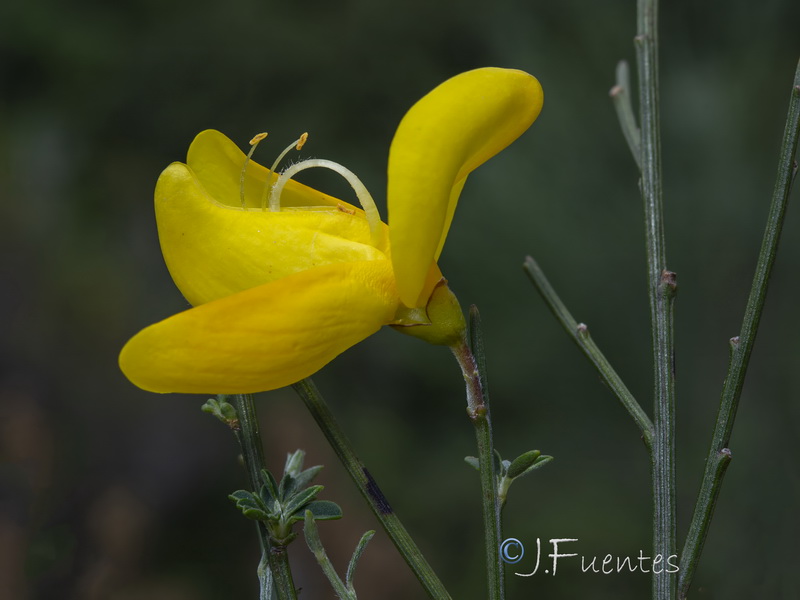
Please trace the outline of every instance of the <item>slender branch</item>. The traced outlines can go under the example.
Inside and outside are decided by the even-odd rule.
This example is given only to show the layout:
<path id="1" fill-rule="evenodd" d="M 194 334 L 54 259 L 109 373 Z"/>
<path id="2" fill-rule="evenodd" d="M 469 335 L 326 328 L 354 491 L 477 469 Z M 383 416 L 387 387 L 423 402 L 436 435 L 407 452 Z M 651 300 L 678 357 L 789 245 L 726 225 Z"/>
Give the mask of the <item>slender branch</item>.
<path id="1" fill-rule="evenodd" d="M 501 539 L 500 510 L 494 463 L 494 451 L 489 406 L 484 395 L 479 366 L 468 343 L 465 339 L 461 344 L 451 348 L 461 368 L 466 383 L 467 413 L 475 428 L 477 442 L 485 539 L 485 546 L 489 595 L 489 600 L 503 600 L 504 594 L 503 569 L 499 551 Z M 476 324 L 474 315 L 472 319 Z"/>
<path id="2" fill-rule="evenodd" d="M 308 377 L 292 386 L 303 401 L 362 495 L 394 544 L 430 597 L 435 600 L 450 600 L 450 595 L 429 564 L 394 512 L 372 476 L 355 452 L 351 443 L 312 380 Z"/>
<path id="3" fill-rule="evenodd" d="M 233 402 L 238 418 L 238 427 L 233 428 L 240 445 L 251 490 L 258 491 L 261 486 L 261 471 L 266 468 L 262 444 L 259 431 L 257 415 L 252 395 L 233 395 Z M 262 554 L 258 570 L 261 599 L 270 597 L 270 588 L 275 582 L 279 600 L 296 600 L 296 593 L 292 579 L 285 547 L 272 547 L 265 525 L 262 522 L 256 521 Z M 268 575 L 264 566 L 266 556 L 272 576 Z"/>
<path id="4" fill-rule="evenodd" d="M 699 560 L 719 493 L 724 475 L 732 458 L 731 450 L 724 448 L 707 459 L 706 470 L 688 535 L 680 558 L 678 588 L 678 598 L 685 599 L 692 581 Z M 705 477 L 710 477 L 710 485 L 705 485 Z"/>
<path id="5" fill-rule="evenodd" d="M 687 538 L 681 558 L 679 588 L 680 597 L 685 598 L 705 541 L 722 480 L 723 466 L 720 473 L 720 463 L 726 465 L 730 460 L 729 443 L 746 372 L 764 305 L 769 281 L 777 250 L 792 185 L 797 168 L 795 160 L 800 136 L 800 61 L 795 73 L 778 165 L 778 171 L 765 231 L 739 337 L 732 339 L 731 357 L 720 401 L 720 406 L 698 498 Z M 718 458 L 727 453 L 727 460 Z"/>
<path id="6" fill-rule="evenodd" d="M 641 132 L 641 187 L 644 204 L 651 324 L 654 355 L 654 433 L 651 456 L 652 485 L 654 502 L 653 531 L 654 556 L 660 555 L 665 559 L 675 555 L 675 507 L 674 424 L 675 404 L 672 305 L 676 289 L 675 274 L 667 271 L 663 223 L 659 102 L 657 0 L 637 0 L 637 35 L 635 39 L 637 54 Z M 653 600 L 672 600 L 675 596 L 676 576 L 665 569 L 659 573 L 653 570 Z"/>
<path id="7" fill-rule="evenodd" d="M 307 545 L 314 555 L 316 560 L 333 588 L 336 595 L 339 600 L 353 600 L 356 594 L 351 594 L 337 573 L 321 541 L 313 516 L 307 514 L 305 520 L 303 533 L 306 540 Z"/>
<path id="8" fill-rule="evenodd" d="M 609 92 L 616 110 L 622 132 L 637 165 L 641 171 L 641 133 L 638 127 L 632 106 L 630 93 L 631 89 L 628 62 L 623 60 L 618 63 L 616 71 L 616 82 Z"/>
<path id="9" fill-rule="evenodd" d="M 601 378 L 609 387 L 640 429 L 642 437 L 647 447 L 651 448 L 653 433 L 653 427 L 652 422 L 591 337 L 587 326 L 576 321 L 553 288 L 538 264 L 532 257 L 527 256 L 523 265 L 524 269 L 553 314 L 573 340 L 594 366 Z"/>

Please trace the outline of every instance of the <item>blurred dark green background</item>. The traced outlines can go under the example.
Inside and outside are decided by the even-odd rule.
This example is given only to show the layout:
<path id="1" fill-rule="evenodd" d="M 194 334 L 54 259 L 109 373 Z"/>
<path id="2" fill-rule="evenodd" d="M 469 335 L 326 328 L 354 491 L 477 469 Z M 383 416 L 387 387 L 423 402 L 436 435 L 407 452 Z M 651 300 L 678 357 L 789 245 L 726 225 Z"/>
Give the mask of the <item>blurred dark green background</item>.
<path id="1" fill-rule="evenodd" d="M 547 96 L 541 117 L 524 137 L 470 178 L 440 265 L 464 305 L 478 304 L 484 319 L 497 446 L 508 456 L 536 447 L 557 457 L 555 463 L 513 487 L 503 530 L 535 549 L 536 538 L 579 538 L 572 550 L 587 556 L 636 556 L 650 547 L 648 460 L 635 427 L 547 311 L 520 269 L 525 254 L 535 255 L 577 318 L 589 324 L 596 339 L 649 411 L 651 387 L 643 233 L 636 173 L 607 95 L 618 59 L 633 59 L 634 1 L 376 2 L 135 1 L 121 2 L 30 0 L 0 6 L 0 287 L 2 375 L 0 386 L 0 597 L 18 599 L 196 600 L 255 597 L 257 550 L 251 524 L 238 516 L 225 496 L 245 483 L 227 428 L 198 410 L 205 397 L 152 396 L 128 384 L 116 367 L 117 350 L 137 330 L 185 307 L 160 258 L 151 203 L 155 179 L 168 162 L 182 159 L 195 133 L 216 127 L 244 146 L 253 134 L 267 129 L 273 141 L 257 155 L 265 162 L 302 130 L 312 133 L 305 154 L 336 160 L 357 172 L 382 204 L 388 146 L 395 127 L 409 105 L 446 77 L 480 65 L 518 67 L 539 76 Z M 679 517 L 681 542 L 699 482 L 726 362 L 727 340 L 737 333 L 772 189 L 791 79 L 800 51 L 800 3 L 763 1 L 666 2 L 662 12 L 662 94 L 666 217 L 669 266 L 679 274 L 677 320 Z M 448 352 L 384 330 L 327 366 L 316 379 L 384 491 L 456 598 L 484 597 L 478 479 L 461 458 L 474 452 L 473 432 L 465 416 L 462 378 Z M 732 443 L 734 457 L 696 581 L 693 598 L 798 598 L 800 476 L 797 461 L 800 377 L 798 291 L 800 214 L 794 207 L 789 216 Z M 279 471 L 287 451 L 305 447 L 310 463 L 324 463 L 325 496 L 343 505 L 345 520 L 320 525 L 323 539 L 341 569 L 362 532 L 377 525 L 291 390 L 258 397 L 269 464 Z M 563 562 L 556 576 L 508 577 L 509 598 L 645 598 L 650 587 L 647 576 L 582 574 L 577 562 Z M 362 598 L 422 598 L 423 593 L 380 531 L 362 562 L 356 582 Z M 301 540 L 294 547 L 295 577 L 305 599 L 333 597 Z M 335 194 L 348 192 L 332 175 L 312 182 Z"/>

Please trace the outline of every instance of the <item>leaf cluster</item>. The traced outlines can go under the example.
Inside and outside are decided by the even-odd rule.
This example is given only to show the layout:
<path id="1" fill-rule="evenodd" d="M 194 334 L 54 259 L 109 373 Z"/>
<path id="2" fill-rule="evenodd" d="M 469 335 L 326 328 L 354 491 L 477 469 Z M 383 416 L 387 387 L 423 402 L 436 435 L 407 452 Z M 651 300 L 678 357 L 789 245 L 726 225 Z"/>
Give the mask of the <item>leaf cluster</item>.
<path id="1" fill-rule="evenodd" d="M 232 493 L 229 497 L 247 518 L 263 522 L 275 544 L 285 546 L 295 538 L 296 534 L 292 533 L 292 524 L 305 519 L 305 514 L 308 510 L 315 520 L 329 520 L 342 518 L 341 508 L 335 502 L 315 499 L 325 487 L 321 485 L 309 485 L 322 468 L 322 464 L 302 470 L 305 452 L 298 450 L 288 455 L 282 478 L 279 483 L 267 469 L 260 471 L 263 483 L 260 489 L 254 492 L 239 490 Z"/>
<path id="2" fill-rule="evenodd" d="M 238 430 L 240 426 L 237 413 L 233 405 L 227 402 L 224 395 L 220 395 L 216 398 L 209 398 L 201 408 L 203 412 L 210 414 L 224 423 L 234 430 Z"/>
<path id="3" fill-rule="evenodd" d="M 505 504 L 509 488 L 514 480 L 525 476 L 553 460 L 553 456 L 541 454 L 540 450 L 532 450 L 525 452 L 517 457 L 512 461 L 502 459 L 500 453 L 495 449 L 494 458 L 494 468 L 496 480 L 496 487 L 499 503 L 502 508 Z M 464 459 L 469 465 L 480 471 L 479 461 L 476 457 L 468 456 Z"/>

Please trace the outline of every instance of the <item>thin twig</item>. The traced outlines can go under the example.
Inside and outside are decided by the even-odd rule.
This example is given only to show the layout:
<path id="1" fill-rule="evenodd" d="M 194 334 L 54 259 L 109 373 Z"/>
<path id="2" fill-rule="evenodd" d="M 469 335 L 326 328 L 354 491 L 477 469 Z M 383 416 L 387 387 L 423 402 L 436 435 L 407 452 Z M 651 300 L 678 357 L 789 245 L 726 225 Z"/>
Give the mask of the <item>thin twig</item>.
<path id="1" fill-rule="evenodd" d="M 561 324 L 564 329 L 594 366 L 601 378 L 609 387 L 640 429 L 642 437 L 647 447 L 651 447 L 653 432 L 653 424 L 638 402 L 591 337 L 587 326 L 576 321 L 553 288 L 538 264 L 532 257 L 527 256 L 523 265 L 524 269 L 553 314 Z"/>
<path id="2" fill-rule="evenodd" d="M 765 231 L 740 334 L 732 340 L 731 358 L 720 401 L 720 406 L 698 498 L 680 563 L 679 596 L 685 598 L 691 584 L 691 580 L 706 538 L 724 473 L 724 466 L 720 469 L 720 455 L 728 453 L 724 465 L 730 460 L 729 443 L 747 368 L 754 343 L 780 238 L 789 197 L 797 166 L 795 160 L 800 134 L 800 61 L 795 73 L 778 165 L 778 171 Z"/>

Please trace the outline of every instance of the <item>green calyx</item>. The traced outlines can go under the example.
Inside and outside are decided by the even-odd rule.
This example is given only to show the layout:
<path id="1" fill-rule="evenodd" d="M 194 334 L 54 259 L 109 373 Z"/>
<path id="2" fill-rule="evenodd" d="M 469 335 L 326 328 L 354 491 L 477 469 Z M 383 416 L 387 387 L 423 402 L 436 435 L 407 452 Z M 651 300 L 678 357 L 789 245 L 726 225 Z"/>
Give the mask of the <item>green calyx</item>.
<path id="1" fill-rule="evenodd" d="M 447 280 L 442 279 L 435 287 L 424 310 L 420 308 L 412 309 L 403 307 L 397 312 L 395 322 L 390 325 L 397 331 L 423 340 L 434 345 L 453 346 L 459 344 L 465 339 L 466 331 L 466 324 L 461 307 L 456 297 L 447 285 Z"/>

